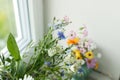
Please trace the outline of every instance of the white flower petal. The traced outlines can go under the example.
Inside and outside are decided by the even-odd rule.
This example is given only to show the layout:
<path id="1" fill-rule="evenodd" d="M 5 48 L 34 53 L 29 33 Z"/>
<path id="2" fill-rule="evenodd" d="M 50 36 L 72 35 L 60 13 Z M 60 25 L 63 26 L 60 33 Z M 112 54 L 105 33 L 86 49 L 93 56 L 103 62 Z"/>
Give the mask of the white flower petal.
<path id="1" fill-rule="evenodd" d="M 86 62 L 82 59 L 83 60 L 79 60 L 81 61 L 81 65 L 84 65 L 85 63 Z"/>
<path id="2" fill-rule="evenodd" d="M 75 72 L 75 65 L 72 65 L 70 68 L 71 71 Z"/>
<path id="3" fill-rule="evenodd" d="M 72 50 L 76 50 L 77 48 L 78 47 L 74 46 L 70 49 Z"/>
<path id="4" fill-rule="evenodd" d="M 24 74 L 24 79 L 23 80 L 33 80 L 35 79 L 31 77 L 33 76 L 27 75 L 29 76 L 25 75 Z M 22 80 L 21 78 L 18 80 Z"/>
<path id="5" fill-rule="evenodd" d="M 76 72 L 78 68 L 77 64 L 73 64 L 70 68 L 71 71 Z"/>

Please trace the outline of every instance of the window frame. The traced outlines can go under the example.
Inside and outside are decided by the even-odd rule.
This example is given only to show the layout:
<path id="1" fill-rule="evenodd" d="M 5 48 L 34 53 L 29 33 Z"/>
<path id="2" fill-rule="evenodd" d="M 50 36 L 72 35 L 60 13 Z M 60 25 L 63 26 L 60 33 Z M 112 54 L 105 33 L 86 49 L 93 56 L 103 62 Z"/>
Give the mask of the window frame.
<path id="1" fill-rule="evenodd" d="M 22 54 L 23 54 L 25 47 L 31 42 L 38 42 L 39 40 L 39 39 L 43 38 L 44 30 L 43 23 L 44 25 L 43 20 L 43 4 L 42 0 L 34 0 L 36 1 L 30 0 L 13 0 L 14 9 L 15 15 L 16 25 L 17 23 L 16 27 L 17 25 L 17 33 L 18 37 L 16 39 L 18 46 Z M 7 54 L 8 52 L 7 47 L 5 47 L 1 52 L 5 54 L 3 55 L 9 55 Z"/>
<path id="2" fill-rule="evenodd" d="M 26 46 L 32 41 L 31 28 L 29 16 L 29 15 L 28 0 L 13 0 L 14 8 L 15 15 L 17 27 L 18 36 L 20 37 L 16 38 L 16 40 L 18 44 L 20 51 L 23 51 Z M 22 35 L 19 35 L 20 34 Z"/>
<path id="3" fill-rule="evenodd" d="M 13 5 L 14 11 L 15 15 L 14 13 L 15 17 L 17 34 L 16 40 L 19 48 L 21 52 L 22 52 L 27 45 L 32 41 L 31 27 L 30 23 L 29 14 L 28 1 L 26 0 L 13 0 Z M 6 55 L 8 55 L 7 52 L 8 54 L 7 46 L 0 52 L 3 53 Z"/>

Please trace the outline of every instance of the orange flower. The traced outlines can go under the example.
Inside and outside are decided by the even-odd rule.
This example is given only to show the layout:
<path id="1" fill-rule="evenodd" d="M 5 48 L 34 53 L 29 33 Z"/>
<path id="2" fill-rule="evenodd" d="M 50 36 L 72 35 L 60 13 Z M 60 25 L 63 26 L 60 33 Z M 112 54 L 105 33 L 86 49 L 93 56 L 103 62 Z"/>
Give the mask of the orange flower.
<path id="1" fill-rule="evenodd" d="M 77 38 L 72 39 L 68 39 L 67 44 L 69 45 L 73 44 L 77 44 L 79 42 L 79 38 L 75 37 Z"/>
<path id="2" fill-rule="evenodd" d="M 97 62 L 94 69 L 97 70 L 99 65 L 98 64 Z"/>

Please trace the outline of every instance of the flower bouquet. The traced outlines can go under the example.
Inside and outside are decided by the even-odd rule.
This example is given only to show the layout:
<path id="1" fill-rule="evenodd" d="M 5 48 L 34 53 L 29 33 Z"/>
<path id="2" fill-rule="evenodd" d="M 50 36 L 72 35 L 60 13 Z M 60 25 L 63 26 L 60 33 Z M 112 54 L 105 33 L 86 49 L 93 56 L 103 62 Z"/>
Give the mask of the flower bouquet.
<path id="1" fill-rule="evenodd" d="M 97 52 L 96 48 L 96 44 L 90 39 L 88 37 L 88 33 L 87 28 L 84 24 L 84 26 L 79 28 L 77 31 L 73 30 L 70 30 L 68 24 L 72 23 L 71 22 L 67 16 L 65 16 L 63 20 L 55 19 L 54 20 L 52 26 L 53 28 L 54 26 L 54 32 L 53 30 L 54 34 L 53 32 L 54 37 L 58 38 L 58 42 L 57 45 L 62 47 L 65 52 L 64 56 L 64 60 L 63 61 L 60 65 L 62 65 L 62 68 L 66 67 L 64 68 L 67 70 L 63 70 L 65 74 L 71 77 L 73 77 L 69 79 L 76 80 L 86 80 L 86 79 L 90 73 L 91 71 L 96 70 L 98 69 L 98 65 L 97 58 L 100 58 L 101 56 L 101 54 Z M 67 22 L 67 26 L 63 26 L 65 21 L 66 24 Z"/>
<path id="2" fill-rule="evenodd" d="M 30 44 L 28 48 L 28 49 L 23 56 L 21 55 L 15 39 L 12 34 L 9 35 L 7 43 L 7 47 L 10 54 L 8 57 L 7 55 L 7 57 L 1 54 L 0 59 L 0 79 L 3 80 L 85 80 L 92 70 L 96 70 L 98 67 L 97 57 L 100 57 L 100 55 L 96 50 L 96 46 L 94 42 L 87 37 L 88 34 L 87 29 L 85 26 L 80 28 L 77 32 L 73 30 L 68 30 L 67 28 L 68 26 L 71 22 L 68 17 L 65 16 L 63 19 L 58 19 L 54 18 L 52 23 L 50 25 L 49 23 L 49 28 L 48 32 L 44 37 L 44 38 L 40 40 L 37 44 L 34 45 Z M 30 59 L 28 55 L 29 54 L 30 56 L 30 53 L 32 53 Z M 27 58 L 27 62 L 26 60 Z"/>

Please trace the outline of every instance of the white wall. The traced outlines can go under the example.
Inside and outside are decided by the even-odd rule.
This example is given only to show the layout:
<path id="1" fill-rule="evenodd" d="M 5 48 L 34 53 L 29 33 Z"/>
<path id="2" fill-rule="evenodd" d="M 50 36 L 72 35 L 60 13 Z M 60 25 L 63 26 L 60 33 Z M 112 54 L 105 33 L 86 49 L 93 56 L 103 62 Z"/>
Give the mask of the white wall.
<path id="1" fill-rule="evenodd" d="M 89 31 L 89 35 L 97 44 L 101 53 L 103 54 L 102 58 L 100 62 L 100 68 L 103 72 L 111 74 L 114 78 L 114 80 L 118 80 L 118 78 L 120 74 L 120 41 L 120 8 L 120 0 L 43 0 L 44 2 L 44 17 L 45 27 L 51 21 L 54 16 L 60 18 L 61 18 L 66 15 L 70 17 L 73 23 L 71 24 L 75 25 L 72 27 L 78 27 L 82 24 L 86 24 L 86 27 L 87 25 Z"/>
<path id="2" fill-rule="evenodd" d="M 43 25 L 44 27 L 43 20 L 43 0 L 28 0 L 29 8 L 30 15 L 29 13 L 30 17 L 31 29 L 34 43 L 36 41 L 40 41 L 38 40 L 43 38 L 44 29 Z"/>

